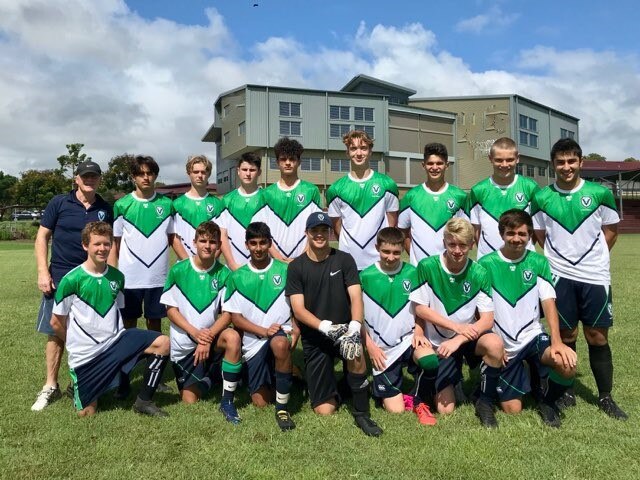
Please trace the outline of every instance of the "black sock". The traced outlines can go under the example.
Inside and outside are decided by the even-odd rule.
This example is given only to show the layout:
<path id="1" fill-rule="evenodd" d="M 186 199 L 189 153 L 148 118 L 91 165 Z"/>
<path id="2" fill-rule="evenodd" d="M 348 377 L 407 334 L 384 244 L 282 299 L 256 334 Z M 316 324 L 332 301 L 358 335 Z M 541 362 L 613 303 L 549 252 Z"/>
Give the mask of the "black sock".
<path id="1" fill-rule="evenodd" d="M 353 412 L 354 415 L 369 415 L 369 395 L 368 391 L 369 383 L 366 374 L 357 374 L 349 372 L 348 371 L 346 379 L 352 393 Z"/>
<path id="2" fill-rule="evenodd" d="M 494 404 L 497 398 L 497 387 L 501 368 L 493 367 L 488 365 L 483 362 L 481 365 L 480 370 L 481 375 L 480 392 L 479 400 L 481 400 L 492 405 Z"/>
<path id="3" fill-rule="evenodd" d="M 292 382 L 293 377 L 291 372 L 282 372 L 275 370 L 275 376 L 276 398 L 275 405 L 276 411 L 287 410 L 287 406 L 289 399 Z"/>
<path id="4" fill-rule="evenodd" d="M 613 377 L 613 371 L 612 356 L 610 348 L 608 344 L 606 344 L 601 346 L 589 345 L 589 358 L 591 369 L 593 373 L 600 397 L 610 394 L 612 389 Z"/>
<path id="5" fill-rule="evenodd" d="M 147 401 L 151 400 L 162 378 L 162 374 L 170 356 L 149 355 L 143 378 L 143 384 L 137 398 L 140 398 L 140 400 Z"/>
<path id="6" fill-rule="evenodd" d="M 543 387 L 543 395 L 542 402 L 555 408 L 555 403 L 565 392 L 572 383 L 572 379 L 564 379 L 558 374 L 552 371 L 548 377 L 540 379 Z"/>
<path id="7" fill-rule="evenodd" d="M 117 389 L 118 392 L 124 393 L 129 391 L 130 387 L 130 379 L 129 374 L 125 374 L 124 372 L 120 372 L 119 381 L 119 385 Z"/>

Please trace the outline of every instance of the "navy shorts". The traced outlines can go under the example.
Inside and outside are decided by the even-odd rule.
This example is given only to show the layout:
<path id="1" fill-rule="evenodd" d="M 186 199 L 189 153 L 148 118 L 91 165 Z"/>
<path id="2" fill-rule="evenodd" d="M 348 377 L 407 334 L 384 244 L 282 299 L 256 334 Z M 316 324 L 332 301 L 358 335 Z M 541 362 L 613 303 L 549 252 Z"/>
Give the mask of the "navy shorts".
<path id="1" fill-rule="evenodd" d="M 542 363 L 542 357 L 545 351 L 550 345 L 549 336 L 545 333 L 541 333 L 527 344 L 515 357 L 510 360 L 502 370 L 500 374 L 497 390 L 499 401 L 503 402 L 521 397 L 531 391 L 531 384 L 529 372 L 525 365 L 525 361 L 530 365 L 536 365 L 540 378 L 544 378 L 548 377 L 550 368 Z"/>
<path id="2" fill-rule="evenodd" d="M 275 387 L 275 359 L 270 346 L 270 340 L 278 336 L 287 336 L 283 330 L 279 330 L 274 336 L 269 338 L 256 354 L 245 363 L 247 371 L 248 381 L 248 389 L 250 394 L 254 394 L 262 387 Z"/>
<path id="3" fill-rule="evenodd" d="M 56 334 L 51 326 L 50 321 L 52 316 L 52 312 L 54 305 L 54 291 L 50 295 L 42 295 L 42 297 L 36 324 L 36 331 L 44 334 L 52 336 Z"/>
<path id="4" fill-rule="evenodd" d="M 124 289 L 125 306 L 121 311 L 123 319 L 127 320 L 140 318 L 143 313 L 143 303 L 144 305 L 144 317 L 148 319 L 158 319 L 166 317 L 166 307 L 160 303 L 160 299 L 163 292 L 163 287 L 156 287 L 152 288 L 148 288 Z"/>
<path id="5" fill-rule="evenodd" d="M 610 286 L 591 284 L 568 279 L 559 276 L 555 286 L 557 298 L 556 303 L 560 319 L 560 329 L 572 330 L 577 327 L 579 320 L 585 326 L 599 328 L 609 328 L 613 325 L 612 306 L 612 294 Z"/>
<path id="6" fill-rule="evenodd" d="M 465 358 L 470 369 L 477 367 L 482 362 L 482 358 L 474 353 L 477 345 L 477 340 L 464 344 L 448 358 L 439 358 L 438 374 L 436 381 L 436 391 L 439 392 L 450 386 L 454 386 L 463 379 L 462 369 Z"/>
<path id="7" fill-rule="evenodd" d="M 403 367 L 407 366 L 407 371 L 415 378 L 421 369 L 415 363 L 413 359 L 414 348 L 409 346 L 401 356 L 382 373 L 373 376 L 373 395 L 378 398 L 391 398 L 403 393 L 401 389 L 403 381 Z"/>
<path id="8" fill-rule="evenodd" d="M 133 328 L 124 331 L 110 347 L 95 358 L 84 364 L 70 369 L 70 375 L 72 379 L 74 388 L 74 402 L 77 409 L 81 410 L 93 402 L 110 389 L 118 387 L 120 380 L 120 373 L 128 375 L 138 362 L 146 356 L 143 352 L 162 334 L 158 332 Z"/>
<path id="9" fill-rule="evenodd" d="M 338 346 L 334 345 L 332 341 L 327 338 L 319 338 L 315 339 L 311 342 L 306 342 L 304 336 L 302 338 L 303 352 L 305 364 L 305 374 L 310 401 L 312 409 L 332 399 L 339 399 L 337 382 L 334 370 L 334 364 L 337 358 L 342 361 Z"/>
<path id="10" fill-rule="evenodd" d="M 196 386 L 201 396 L 207 394 L 213 384 L 217 372 L 221 367 L 221 361 L 225 352 L 215 352 L 216 338 L 211 345 L 208 359 L 204 362 L 200 362 L 194 367 L 194 355 L 195 349 L 182 359 L 172 363 L 178 389 L 181 391 L 188 387 Z"/>

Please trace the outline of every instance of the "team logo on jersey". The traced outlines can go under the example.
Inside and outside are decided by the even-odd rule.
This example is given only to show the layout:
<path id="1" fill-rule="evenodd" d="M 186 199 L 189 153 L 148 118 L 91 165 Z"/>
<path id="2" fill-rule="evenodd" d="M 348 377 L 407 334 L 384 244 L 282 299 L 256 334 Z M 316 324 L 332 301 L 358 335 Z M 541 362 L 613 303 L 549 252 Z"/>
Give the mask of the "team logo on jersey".
<path id="1" fill-rule="evenodd" d="M 296 201 L 300 204 L 304 203 L 306 197 L 305 197 L 304 193 L 298 193 L 296 196 Z"/>
<path id="2" fill-rule="evenodd" d="M 211 280 L 211 286 L 212 290 L 218 290 L 218 280 L 214 278 L 214 279 Z"/>
<path id="3" fill-rule="evenodd" d="M 379 184 L 373 184 L 371 188 L 371 191 L 374 196 L 379 196 L 381 191 L 381 188 Z"/>
<path id="4" fill-rule="evenodd" d="M 515 198 L 518 203 L 524 203 L 526 202 L 526 198 L 524 193 L 520 192 L 519 192 L 515 194 Z"/>
<path id="5" fill-rule="evenodd" d="M 106 217 L 106 212 L 104 210 L 100 210 L 99 212 L 98 210 L 98 220 L 103 222 Z"/>
<path id="6" fill-rule="evenodd" d="M 412 285 L 410 280 L 406 279 L 402 282 L 403 287 L 406 292 L 410 292 L 411 290 Z"/>
<path id="7" fill-rule="evenodd" d="M 582 196 L 580 200 L 581 204 L 584 208 L 589 208 L 592 204 L 592 198 L 587 196 Z"/>
<path id="8" fill-rule="evenodd" d="M 471 283 L 468 281 L 464 281 L 462 285 L 463 292 L 466 294 L 469 294 L 471 290 Z"/>
<path id="9" fill-rule="evenodd" d="M 110 288 L 114 291 L 120 290 L 119 289 L 119 283 L 116 281 L 110 281 L 109 284 Z"/>
<path id="10" fill-rule="evenodd" d="M 156 206 L 156 208 L 155 209 L 158 216 L 162 216 L 164 212 L 164 208 L 161 206 Z"/>
<path id="11" fill-rule="evenodd" d="M 280 286 L 282 282 L 282 278 L 281 275 L 273 275 L 272 279 L 273 283 L 277 286 Z"/>
<path id="12" fill-rule="evenodd" d="M 524 270 L 522 276 L 523 274 L 523 279 L 525 282 L 529 282 L 531 281 L 533 277 L 533 273 L 532 271 L 527 269 L 528 270 Z"/>
<path id="13" fill-rule="evenodd" d="M 448 199 L 446 203 L 449 210 L 454 210 L 456 206 L 455 201 L 452 199 Z"/>
<path id="14" fill-rule="evenodd" d="M 207 213 L 212 214 L 214 210 L 214 206 L 210 204 L 209 203 L 206 207 Z"/>

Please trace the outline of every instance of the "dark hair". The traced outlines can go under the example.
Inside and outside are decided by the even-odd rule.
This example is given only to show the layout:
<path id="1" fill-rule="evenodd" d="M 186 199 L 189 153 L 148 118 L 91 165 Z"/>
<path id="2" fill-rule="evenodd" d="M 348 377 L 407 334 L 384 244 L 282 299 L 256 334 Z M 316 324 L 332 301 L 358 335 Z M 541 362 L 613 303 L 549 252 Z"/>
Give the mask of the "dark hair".
<path id="1" fill-rule="evenodd" d="M 526 224 L 529 235 L 533 235 L 533 225 L 531 215 L 524 210 L 516 209 L 510 209 L 503 213 L 500 217 L 498 225 L 499 233 L 502 236 L 506 230 L 510 228 L 513 229 Z"/>
<path id="2" fill-rule="evenodd" d="M 564 138 L 559 140 L 553 145 L 551 150 L 550 157 L 551 161 L 553 162 L 558 154 L 562 153 L 567 154 L 575 154 L 581 161 L 582 157 L 582 150 L 578 143 L 574 140 L 570 138 Z"/>
<path id="3" fill-rule="evenodd" d="M 447 149 L 444 144 L 438 143 L 430 143 L 425 145 L 424 150 L 424 161 L 426 161 L 431 155 L 435 155 L 439 157 L 446 163 L 448 162 L 448 153 Z"/>
<path id="4" fill-rule="evenodd" d="M 159 167 L 156 161 L 150 156 L 140 155 L 136 155 L 130 162 L 130 174 L 133 176 L 139 176 L 142 172 L 142 166 L 146 165 L 152 173 L 156 176 L 159 174 Z"/>
<path id="5" fill-rule="evenodd" d="M 250 164 L 254 166 L 260 170 L 261 168 L 261 159 L 256 153 L 252 152 L 246 152 L 240 156 L 237 163 L 237 167 L 240 167 L 241 164 L 245 162 Z"/>
<path id="6" fill-rule="evenodd" d="M 245 234 L 245 241 L 247 242 L 252 239 L 257 238 L 266 238 L 271 242 L 272 238 L 269 226 L 263 222 L 251 222 L 247 227 Z"/>
<path id="7" fill-rule="evenodd" d="M 195 240 L 199 237 L 207 237 L 211 239 L 215 239 L 219 241 L 221 236 L 220 227 L 215 223 L 211 221 L 204 221 L 196 228 L 194 238 Z"/>
<path id="8" fill-rule="evenodd" d="M 291 139 L 287 137 L 283 137 L 274 145 L 274 149 L 276 160 L 277 161 L 281 156 L 287 158 L 292 158 L 300 161 L 304 148 L 297 140 Z"/>
<path id="9" fill-rule="evenodd" d="M 395 227 L 386 227 L 378 231 L 376 239 L 376 245 L 379 246 L 383 243 L 394 245 L 398 244 L 402 245 L 404 244 L 405 236 L 403 232 L 399 228 Z"/>
<path id="10" fill-rule="evenodd" d="M 112 228 L 108 223 L 101 221 L 97 221 L 95 222 L 91 222 L 86 224 L 81 233 L 81 238 L 82 244 L 86 246 L 89 245 L 91 235 L 105 236 L 113 240 L 113 232 Z"/>

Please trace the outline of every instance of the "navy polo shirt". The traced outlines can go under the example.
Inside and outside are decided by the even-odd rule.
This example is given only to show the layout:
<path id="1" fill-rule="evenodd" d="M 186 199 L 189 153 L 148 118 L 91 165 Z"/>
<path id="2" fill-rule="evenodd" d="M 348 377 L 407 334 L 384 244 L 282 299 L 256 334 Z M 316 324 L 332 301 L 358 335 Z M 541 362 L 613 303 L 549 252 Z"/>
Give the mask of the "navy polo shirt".
<path id="1" fill-rule="evenodd" d="M 82 248 L 81 233 L 86 224 L 95 221 L 104 221 L 113 225 L 113 207 L 98 195 L 92 205 L 88 209 L 76 198 L 76 190 L 67 193 L 55 196 L 47 206 L 40 221 L 41 225 L 52 231 L 50 267 L 50 271 L 54 284 L 57 286 L 64 275 L 87 259 L 86 251 Z"/>

